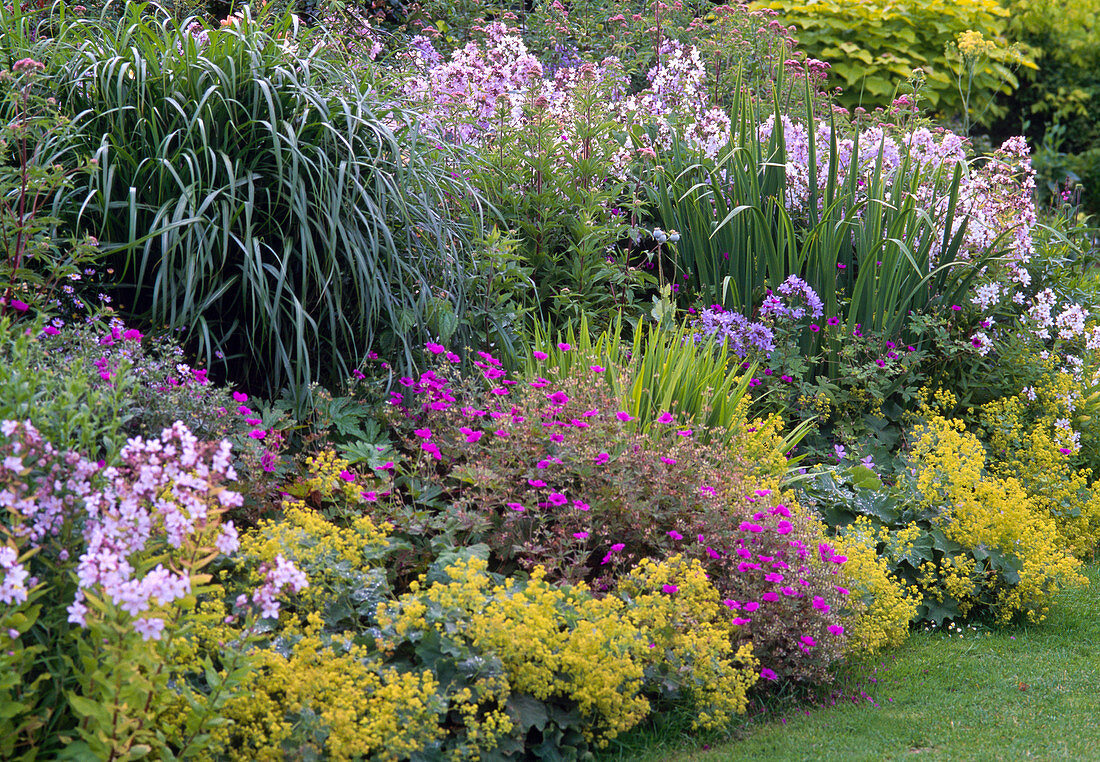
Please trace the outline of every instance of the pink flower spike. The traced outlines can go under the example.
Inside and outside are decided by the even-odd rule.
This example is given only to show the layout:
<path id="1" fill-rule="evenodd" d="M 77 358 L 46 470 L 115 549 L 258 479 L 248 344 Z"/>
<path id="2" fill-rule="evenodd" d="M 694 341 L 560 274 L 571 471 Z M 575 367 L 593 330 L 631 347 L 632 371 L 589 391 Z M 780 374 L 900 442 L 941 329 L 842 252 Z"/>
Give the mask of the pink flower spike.
<path id="1" fill-rule="evenodd" d="M 537 360 L 545 360 L 548 358 L 548 354 L 537 350 L 533 352 L 533 357 Z"/>
<path id="2" fill-rule="evenodd" d="M 658 423 L 666 424 L 670 424 L 674 422 L 674 418 L 669 412 L 665 411 L 656 419 Z"/>

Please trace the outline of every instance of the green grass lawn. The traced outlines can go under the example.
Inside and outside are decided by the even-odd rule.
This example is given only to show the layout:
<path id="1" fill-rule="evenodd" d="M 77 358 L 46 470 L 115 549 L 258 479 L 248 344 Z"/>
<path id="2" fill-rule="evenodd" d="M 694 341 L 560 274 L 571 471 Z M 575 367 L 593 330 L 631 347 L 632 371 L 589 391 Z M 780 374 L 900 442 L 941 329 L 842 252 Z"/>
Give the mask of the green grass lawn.
<path id="1" fill-rule="evenodd" d="M 727 760 L 891 760 L 914 759 L 929 760 L 1100 759 L 1100 565 L 1088 566 L 1091 587 L 1062 591 L 1044 623 L 993 630 L 967 629 L 960 633 L 914 633 L 902 647 L 862 667 L 859 674 L 844 681 L 845 695 L 820 702 L 818 706 L 793 708 L 739 724 L 728 739 L 712 743 L 709 750 L 700 742 L 655 738 L 645 755 L 620 750 L 623 759 L 678 762 L 723 762 Z"/>

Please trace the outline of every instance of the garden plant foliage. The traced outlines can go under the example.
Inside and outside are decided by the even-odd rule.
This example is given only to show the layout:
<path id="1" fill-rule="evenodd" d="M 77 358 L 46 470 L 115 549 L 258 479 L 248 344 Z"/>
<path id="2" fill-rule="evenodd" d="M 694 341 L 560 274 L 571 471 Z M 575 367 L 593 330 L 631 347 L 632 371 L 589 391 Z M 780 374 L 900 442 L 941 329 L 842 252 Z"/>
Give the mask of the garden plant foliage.
<path id="1" fill-rule="evenodd" d="M 816 31 L 869 10 L 833 4 L 809 13 L 693 3 L 539 2 L 525 9 L 467 0 L 457 4 L 311 8 L 300 18 L 272 7 L 235 9 L 230 18 L 178 17 L 183 8 L 0 8 L 0 109 L 0 757 L 15 759 L 594 759 L 673 726 L 706 740 L 752 709 L 818 695 L 846 666 L 896 647 L 919 628 L 1045 626 L 1059 593 L 1087 583 L 1081 568 L 1099 549 L 1100 337 L 1094 234 L 1069 195 L 1037 207 L 1043 168 L 1020 135 L 984 147 L 967 132 L 985 118 L 968 96 L 1012 75 L 986 43 L 1039 21 L 978 2 L 883 17 L 891 48 L 829 42 Z M 939 113 L 962 118 L 962 130 L 937 127 L 919 109 L 920 87 L 893 101 L 885 81 L 920 64 Z M 870 95 L 887 99 L 870 113 L 836 107 Z M 839 93 L 824 89 L 830 71 L 848 86 Z M 808 57 L 827 43 L 836 60 Z"/>

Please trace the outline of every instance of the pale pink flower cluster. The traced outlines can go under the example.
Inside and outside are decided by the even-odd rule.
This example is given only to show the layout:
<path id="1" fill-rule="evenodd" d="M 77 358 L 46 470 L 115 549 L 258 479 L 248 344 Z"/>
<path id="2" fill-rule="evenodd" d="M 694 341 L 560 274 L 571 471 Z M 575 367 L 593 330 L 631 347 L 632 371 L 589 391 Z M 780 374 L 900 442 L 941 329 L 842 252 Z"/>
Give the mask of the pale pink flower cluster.
<path id="1" fill-rule="evenodd" d="M 82 508 L 84 499 L 93 492 L 90 481 L 98 466 L 72 453 L 60 454 L 31 424 L 5 420 L 0 423 L 0 508 L 12 517 L 12 534 L 37 546 L 60 532 L 66 519 Z"/>
<path id="2" fill-rule="evenodd" d="M 28 573 L 24 566 L 18 562 L 18 554 L 15 548 L 10 546 L 0 546 L 0 602 L 7 604 L 15 604 L 27 601 L 28 595 L 26 584 Z"/>
<path id="3" fill-rule="evenodd" d="M 237 477 L 230 461 L 230 443 L 201 443 L 180 421 L 162 431 L 159 438 L 129 440 L 120 454 L 121 465 L 103 470 L 104 486 L 85 496 L 84 550 L 77 565 L 78 595 L 69 610 L 71 623 L 85 624 L 84 591 L 96 591 L 134 618 L 156 607 L 164 607 L 191 593 L 191 579 L 186 571 L 173 571 L 161 564 L 139 576 L 134 566 L 133 557 L 163 542 L 175 550 L 187 545 L 208 546 L 214 533 L 219 548 L 236 549 L 236 531 L 231 522 L 220 522 L 222 510 L 241 505 L 242 497 L 223 485 Z M 147 639 L 159 639 L 164 623 L 157 617 L 145 617 L 134 622 L 135 630 Z"/>
<path id="4" fill-rule="evenodd" d="M 443 60 L 425 37 L 415 38 L 404 54 L 414 73 L 404 79 L 403 92 L 406 99 L 421 106 L 422 126 L 460 143 L 477 142 L 492 126 L 500 108 L 504 108 L 510 124 L 514 126 L 521 122 L 523 105 L 541 83 L 543 72 L 541 64 L 527 49 L 521 38 L 510 33 L 505 24 L 493 23 L 486 26 L 484 49 L 473 41 L 455 51 L 449 60 Z"/>
<path id="5" fill-rule="evenodd" d="M 283 593 L 284 589 L 289 587 L 293 592 L 299 592 L 309 586 L 307 576 L 281 555 L 277 555 L 275 561 L 275 567 L 267 570 L 264 583 L 252 593 L 252 602 L 259 607 L 261 617 L 277 619 L 279 614 L 280 606 L 277 596 Z"/>

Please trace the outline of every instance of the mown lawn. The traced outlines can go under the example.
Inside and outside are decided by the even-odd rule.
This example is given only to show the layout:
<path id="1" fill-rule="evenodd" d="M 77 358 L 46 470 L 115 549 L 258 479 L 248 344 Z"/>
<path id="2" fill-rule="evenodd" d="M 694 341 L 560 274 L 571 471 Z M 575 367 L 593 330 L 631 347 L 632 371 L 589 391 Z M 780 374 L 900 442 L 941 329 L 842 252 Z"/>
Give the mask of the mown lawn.
<path id="1" fill-rule="evenodd" d="M 1007 628 L 968 628 L 959 633 L 914 633 L 904 646 L 864 667 L 844 681 L 844 696 L 823 699 L 818 706 L 786 709 L 740 723 L 729 739 L 706 745 L 699 741 L 673 740 L 666 735 L 654 737 L 644 756 L 621 749 L 622 758 L 687 762 L 724 762 L 728 760 L 935 760 L 1100 759 L 1100 564 L 1087 567 L 1090 587 L 1062 591 L 1044 623 Z"/>

